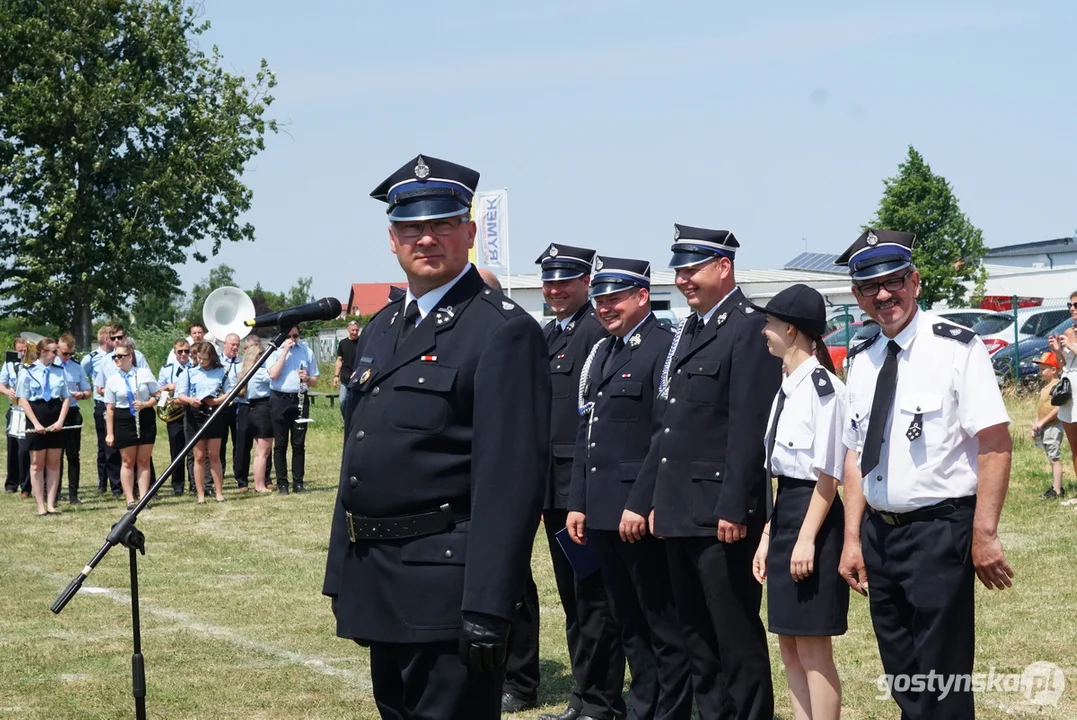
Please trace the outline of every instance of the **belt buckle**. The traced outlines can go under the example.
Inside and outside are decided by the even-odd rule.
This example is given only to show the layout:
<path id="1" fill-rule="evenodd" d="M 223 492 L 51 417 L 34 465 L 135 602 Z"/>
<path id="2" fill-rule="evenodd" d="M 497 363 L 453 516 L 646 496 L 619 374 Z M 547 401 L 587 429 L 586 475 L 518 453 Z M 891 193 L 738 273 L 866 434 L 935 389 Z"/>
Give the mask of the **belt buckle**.
<path id="1" fill-rule="evenodd" d="M 897 514 L 884 511 L 875 511 L 885 523 L 891 526 L 898 526 L 901 524 L 897 515 Z"/>
<path id="2" fill-rule="evenodd" d="M 352 543 L 356 543 L 356 538 L 354 526 L 352 516 L 350 512 L 346 512 L 346 519 L 348 530 L 349 538 Z"/>

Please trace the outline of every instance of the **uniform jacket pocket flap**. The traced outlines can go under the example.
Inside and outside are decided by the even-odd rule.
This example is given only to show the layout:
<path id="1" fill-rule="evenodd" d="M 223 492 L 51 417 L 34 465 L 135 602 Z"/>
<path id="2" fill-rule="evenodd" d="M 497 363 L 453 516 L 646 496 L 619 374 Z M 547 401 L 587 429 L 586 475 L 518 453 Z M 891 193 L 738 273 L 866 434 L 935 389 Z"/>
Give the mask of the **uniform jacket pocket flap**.
<path id="1" fill-rule="evenodd" d="M 913 414 L 927 414 L 941 410 L 942 406 L 942 395 L 924 394 L 915 393 L 903 396 L 900 401 L 900 408 L 902 412 Z"/>
<path id="2" fill-rule="evenodd" d="M 415 564 L 459 565 L 465 564 L 468 534 L 464 532 L 448 532 L 414 539 L 401 547 L 401 562 Z"/>
<path id="3" fill-rule="evenodd" d="M 574 457 L 575 451 L 575 443 L 552 443 L 552 453 L 555 458 L 566 459 L 570 459 Z"/>
<path id="4" fill-rule="evenodd" d="M 640 397 L 642 393 L 642 381 L 628 381 L 626 382 L 611 383 L 607 394 L 611 397 L 625 396 L 626 397 Z"/>
<path id="5" fill-rule="evenodd" d="M 634 462 L 625 462 L 619 463 L 617 473 L 620 480 L 627 482 L 634 481 L 638 475 L 642 465 L 642 461 L 638 461 Z"/>
<path id="6" fill-rule="evenodd" d="M 688 361 L 685 365 L 685 371 L 689 376 L 698 375 L 712 376 L 717 374 L 721 365 L 721 361 L 716 359 L 695 359 Z"/>
<path id="7" fill-rule="evenodd" d="M 809 449 L 813 446 L 814 438 L 814 434 L 802 430 L 798 432 L 779 433 L 776 439 L 776 446 L 780 446 L 794 450 L 802 450 Z"/>
<path id="8" fill-rule="evenodd" d="M 573 358 L 565 356 L 567 357 L 557 358 L 550 361 L 550 367 L 551 373 L 558 374 L 569 374 L 572 372 L 573 364 Z"/>
<path id="9" fill-rule="evenodd" d="M 702 480 L 717 481 L 721 480 L 724 465 L 724 461 L 706 460 L 696 460 L 691 462 L 691 478 L 694 480 Z"/>
<path id="10" fill-rule="evenodd" d="M 423 363 L 422 365 L 403 368 L 398 372 L 395 387 L 438 393 L 446 393 L 451 391 L 457 372 L 456 368 L 447 367 Z"/>

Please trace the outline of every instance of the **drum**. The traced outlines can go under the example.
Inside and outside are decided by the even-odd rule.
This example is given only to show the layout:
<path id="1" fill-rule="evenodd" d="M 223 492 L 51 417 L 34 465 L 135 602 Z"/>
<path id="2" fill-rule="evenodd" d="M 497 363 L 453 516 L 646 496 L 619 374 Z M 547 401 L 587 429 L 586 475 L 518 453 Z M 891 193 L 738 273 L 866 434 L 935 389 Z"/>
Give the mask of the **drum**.
<path id="1" fill-rule="evenodd" d="M 24 439 L 26 436 L 26 416 L 24 411 L 18 407 L 12 407 L 11 412 L 8 429 L 8 435 L 18 439 Z"/>

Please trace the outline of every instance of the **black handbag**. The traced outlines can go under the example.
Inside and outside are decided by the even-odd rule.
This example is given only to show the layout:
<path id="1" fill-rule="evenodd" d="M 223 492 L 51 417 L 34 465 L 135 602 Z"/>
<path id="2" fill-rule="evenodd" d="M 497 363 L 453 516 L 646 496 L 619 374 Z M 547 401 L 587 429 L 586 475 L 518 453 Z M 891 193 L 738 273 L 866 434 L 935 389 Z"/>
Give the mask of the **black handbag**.
<path id="1" fill-rule="evenodd" d="M 1072 387 L 1069 378 L 1064 377 L 1051 389 L 1051 404 L 1054 406 L 1061 406 L 1071 401 L 1072 397 Z"/>

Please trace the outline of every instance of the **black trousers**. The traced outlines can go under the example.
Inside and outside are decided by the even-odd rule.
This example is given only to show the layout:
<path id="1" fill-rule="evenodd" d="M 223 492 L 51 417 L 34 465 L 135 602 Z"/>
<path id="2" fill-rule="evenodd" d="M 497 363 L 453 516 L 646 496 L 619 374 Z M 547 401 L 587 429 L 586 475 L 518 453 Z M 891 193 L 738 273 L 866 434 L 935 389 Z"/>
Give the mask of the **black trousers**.
<path id="1" fill-rule="evenodd" d="M 885 674 L 890 677 L 924 675 L 962 676 L 973 673 L 975 632 L 974 599 L 975 573 L 971 558 L 971 539 L 974 507 L 959 508 L 950 516 L 898 526 L 889 526 L 868 509 L 862 525 L 862 550 L 870 586 L 869 599 L 871 616 Z M 892 693 L 904 720 L 973 718 L 975 713 L 973 694 L 958 682 L 941 700 L 939 689 L 913 692 L 908 685 L 893 683 Z"/>
<path id="2" fill-rule="evenodd" d="M 582 715 L 604 720 L 625 717 L 626 707 L 622 695 L 625 673 L 625 657 L 621 642 L 621 633 L 610 608 L 601 572 L 596 572 L 581 580 L 577 578 L 554 533 L 565 527 L 567 509 L 544 509 L 544 523 L 557 587 L 566 618 L 566 634 L 575 687 L 569 699 L 568 706 L 579 710 Z"/>
<path id="3" fill-rule="evenodd" d="M 63 494 L 63 482 L 65 467 L 67 471 L 68 493 L 70 499 L 78 496 L 80 485 L 80 453 L 82 428 L 63 431 L 64 451 L 61 458 L 60 483 L 58 490 L 58 497 Z M 83 421 L 80 408 L 72 405 L 69 409 L 64 425 L 69 426 L 82 425 Z"/>
<path id="4" fill-rule="evenodd" d="M 292 454 L 291 465 L 293 483 L 302 484 L 304 480 L 306 424 L 298 424 L 294 421 L 299 417 L 298 398 L 297 394 L 280 393 L 276 391 L 271 391 L 270 400 L 270 414 L 274 432 L 273 463 L 277 486 L 286 488 L 288 483 L 287 451 L 290 438 Z M 303 417 L 309 417 L 309 396 L 304 403 Z"/>
<path id="5" fill-rule="evenodd" d="M 510 645 L 506 661 L 504 691 L 526 702 L 537 702 L 540 679 L 539 646 L 540 610 L 537 589 L 529 566 L 525 583 L 524 596 L 514 615 L 510 632 Z"/>
<path id="6" fill-rule="evenodd" d="M 28 444 L 23 447 L 18 440 L 10 435 L 7 435 L 7 462 L 5 486 L 5 490 L 12 492 L 30 492 L 31 488 L 30 481 L 30 461 Z M 5 433 L 6 426 L 10 424 L 11 408 L 9 407 L 6 420 Z"/>
<path id="7" fill-rule="evenodd" d="M 250 407 L 248 403 L 238 403 L 235 405 L 236 411 L 236 428 L 233 461 L 234 475 L 238 487 L 247 487 L 249 483 L 250 463 L 254 439 L 252 434 L 248 432 L 248 422 Z"/>
<path id="8" fill-rule="evenodd" d="M 98 443 L 97 459 L 98 485 L 99 492 L 104 492 L 109 485 L 113 494 L 117 496 L 124 494 L 120 482 L 120 474 L 121 460 L 119 451 L 107 445 L 105 439 L 107 432 L 105 419 L 106 403 L 94 401 L 94 420 Z M 106 487 L 106 477 L 108 483 Z"/>
<path id="9" fill-rule="evenodd" d="M 612 612 L 621 630 L 622 645 L 631 673 L 630 698 L 631 715 L 634 720 L 687 720 L 691 719 L 693 701 L 689 661 L 684 649 L 684 639 L 676 615 L 664 543 L 649 535 L 634 543 L 623 542 L 616 531 L 589 530 L 587 537 L 596 554 Z"/>
<path id="10" fill-rule="evenodd" d="M 227 458 L 227 451 L 229 435 L 230 433 L 233 443 L 232 463 L 233 477 L 239 478 L 235 470 L 236 460 L 236 450 L 238 446 L 237 406 L 234 402 L 232 405 L 225 407 L 221 414 L 219 421 L 225 425 L 226 429 L 224 434 L 221 439 L 220 452 L 220 457 L 222 469 L 222 479 L 228 467 Z"/>
<path id="11" fill-rule="evenodd" d="M 369 650 L 371 675 L 374 699 L 383 720 L 497 720 L 501 717 L 500 700 L 503 673 L 499 671 L 472 675 L 460 661 L 456 641 L 427 643 L 371 643 Z"/>
<path id="12" fill-rule="evenodd" d="M 168 437 L 170 461 L 176 459 L 181 453 L 186 444 L 186 440 L 183 417 L 165 425 Z M 176 467 L 171 478 L 171 483 L 174 493 L 179 494 L 184 492 L 186 481 L 186 462 L 181 462 Z"/>
<path id="13" fill-rule="evenodd" d="M 721 543 L 716 536 L 665 539 L 673 596 L 690 662 L 695 696 L 700 720 L 735 718 L 739 720 L 771 720 L 773 716 L 773 691 L 767 639 L 760 615 L 762 587 L 752 576 L 751 563 L 762 532 L 762 526 L 750 527 L 746 537 L 734 543 Z"/>

